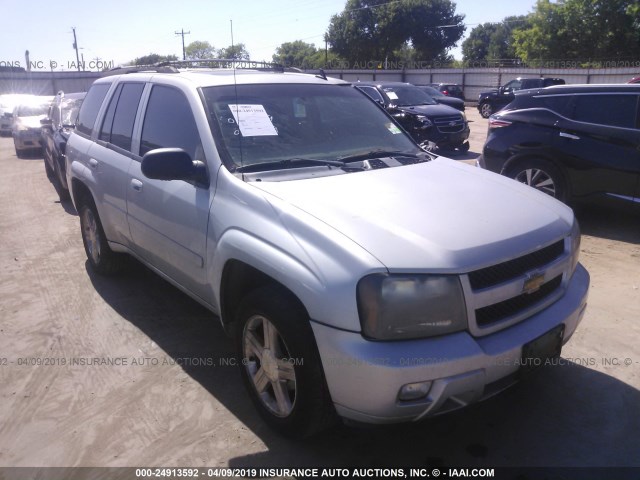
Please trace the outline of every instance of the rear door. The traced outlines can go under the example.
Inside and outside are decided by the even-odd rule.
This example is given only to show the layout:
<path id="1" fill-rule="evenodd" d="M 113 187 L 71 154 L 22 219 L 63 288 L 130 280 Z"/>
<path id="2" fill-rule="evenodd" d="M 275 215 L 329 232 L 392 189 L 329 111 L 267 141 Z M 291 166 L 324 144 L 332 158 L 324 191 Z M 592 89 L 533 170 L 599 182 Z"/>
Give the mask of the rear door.
<path id="1" fill-rule="evenodd" d="M 190 103 L 184 93 L 176 87 L 163 85 L 152 85 L 144 111 L 140 134 L 139 156 L 131 163 L 127 183 L 127 203 L 128 221 L 136 253 L 176 282 L 206 300 L 205 255 L 209 208 L 213 195 L 213 188 L 180 180 L 166 181 L 148 179 L 141 172 L 141 157 L 149 151 L 158 148 L 181 148 L 188 152 L 193 160 L 200 160 L 206 163 L 201 140 Z"/>
<path id="2" fill-rule="evenodd" d="M 570 177 L 573 196 L 583 196 L 593 194 L 604 194 L 634 199 L 640 176 L 640 133 L 639 114 L 639 93 L 603 93 L 575 94 L 567 112 L 568 119 L 562 118 L 557 125 L 556 145 L 564 157 L 563 162 Z"/>
<path id="3" fill-rule="evenodd" d="M 91 146 L 88 152 L 88 164 L 93 173 L 99 177 L 100 190 L 96 189 L 97 203 L 101 205 L 102 209 L 100 213 L 107 238 L 111 241 L 125 245 L 129 245 L 130 234 L 126 217 L 126 189 L 129 167 L 133 157 L 132 148 L 132 140 L 134 124 L 145 84 L 141 82 L 124 82 L 118 84 L 109 100 L 106 111 L 101 120 L 96 140 Z"/>

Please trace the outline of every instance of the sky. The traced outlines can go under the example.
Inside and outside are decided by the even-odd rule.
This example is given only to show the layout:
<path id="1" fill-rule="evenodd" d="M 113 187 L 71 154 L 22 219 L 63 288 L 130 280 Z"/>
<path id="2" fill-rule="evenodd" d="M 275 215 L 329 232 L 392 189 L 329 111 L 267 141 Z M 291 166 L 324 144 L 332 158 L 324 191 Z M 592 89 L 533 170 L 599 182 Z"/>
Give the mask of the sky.
<path id="1" fill-rule="evenodd" d="M 332 15 L 342 12 L 347 0 L 224 0 L 110 0 L 99 2 L 55 2 L 39 0 L 0 0 L 3 20 L 0 40 L 0 65 L 25 66 L 25 50 L 29 50 L 33 69 L 76 70 L 72 26 L 76 29 L 79 51 L 88 69 L 103 69 L 96 67 L 126 65 L 137 57 L 153 53 L 164 55 L 174 54 L 182 59 L 182 38 L 174 32 L 185 30 L 185 44 L 196 40 L 207 41 L 217 49 L 231 46 L 231 25 L 233 29 L 233 44 L 244 43 L 253 60 L 270 60 L 277 47 L 283 43 L 298 40 L 324 47 L 323 37 Z M 505 16 L 530 13 L 536 0 L 457 0 L 456 13 L 465 15 L 466 35 L 479 23 L 501 21 Z M 457 58 L 461 58 L 461 40 L 451 52 Z"/>

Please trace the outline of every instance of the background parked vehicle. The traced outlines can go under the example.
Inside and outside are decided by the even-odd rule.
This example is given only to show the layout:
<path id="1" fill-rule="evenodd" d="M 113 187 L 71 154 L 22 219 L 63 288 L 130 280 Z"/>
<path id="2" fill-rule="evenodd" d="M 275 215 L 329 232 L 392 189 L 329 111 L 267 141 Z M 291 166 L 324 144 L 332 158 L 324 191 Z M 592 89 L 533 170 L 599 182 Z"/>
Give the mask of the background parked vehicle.
<path id="1" fill-rule="evenodd" d="M 506 83 L 505 85 L 498 88 L 480 93 L 477 107 L 483 118 L 487 118 L 492 114 L 500 110 L 514 100 L 516 91 L 537 88 L 542 88 L 555 85 L 560 85 L 565 84 L 565 80 L 560 78 L 520 78 L 520 77 Z"/>
<path id="2" fill-rule="evenodd" d="M 12 117 L 12 133 L 16 154 L 20 159 L 28 151 L 41 151 L 41 130 L 42 126 L 40 121 L 46 117 L 48 112 L 52 97 L 35 97 L 26 101 L 21 101 L 14 109 Z"/>
<path id="3" fill-rule="evenodd" d="M 627 83 L 632 84 L 636 84 L 640 83 L 640 76 L 637 76 L 628 81 Z"/>
<path id="4" fill-rule="evenodd" d="M 468 151 L 469 147 L 468 139 L 470 132 L 468 124 L 464 113 L 446 105 L 440 105 L 422 89 L 411 84 L 400 82 L 359 82 L 354 85 L 387 110 L 419 144 L 431 142 L 440 148 L 449 149 L 456 148 L 462 152 Z"/>
<path id="5" fill-rule="evenodd" d="M 490 116 L 488 136 L 478 163 L 483 168 L 506 175 L 564 201 L 579 197 L 602 195 L 633 201 L 640 199 L 640 85 L 577 85 L 552 87 L 518 93 L 506 111 Z"/>
<path id="6" fill-rule="evenodd" d="M 86 93 L 74 93 L 66 94 L 60 92 L 50 106 L 47 118 L 41 120 L 42 143 L 45 169 L 47 176 L 53 183 L 61 199 L 65 200 L 69 198 L 68 188 L 66 178 L 66 158 L 65 153 L 67 141 L 75 125 L 76 117 Z"/>
<path id="7" fill-rule="evenodd" d="M 0 135 L 11 135 L 13 118 L 13 112 L 16 105 L 22 101 L 27 102 L 31 99 L 35 99 L 35 95 L 19 94 L 5 94 L 0 96 Z"/>
<path id="8" fill-rule="evenodd" d="M 416 85 L 426 93 L 434 100 L 438 103 L 449 106 L 461 111 L 465 111 L 465 105 L 464 101 L 458 98 L 452 96 L 448 96 L 444 94 L 435 88 L 431 86 L 423 85 Z"/>
<path id="9" fill-rule="evenodd" d="M 450 83 L 433 83 L 429 85 L 431 86 L 447 96 L 458 98 L 464 101 L 465 99 L 464 93 L 462 85 Z"/>

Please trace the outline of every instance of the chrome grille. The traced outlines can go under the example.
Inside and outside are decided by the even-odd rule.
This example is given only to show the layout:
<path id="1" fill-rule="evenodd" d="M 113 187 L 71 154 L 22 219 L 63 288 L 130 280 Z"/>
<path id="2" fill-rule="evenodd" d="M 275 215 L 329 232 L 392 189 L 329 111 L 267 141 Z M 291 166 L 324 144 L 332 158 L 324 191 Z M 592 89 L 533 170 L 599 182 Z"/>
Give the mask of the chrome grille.
<path id="1" fill-rule="evenodd" d="M 461 115 L 456 115 L 454 116 L 450 116 L 438 117 L 434 118 L 433 122 L 441 133 L 454 133 L 462 131 L 464 128 L 464 121 Z"/>
<path id="2" fill-rule="evenodd" d="M 466 300 L 470 332 L 476 336 L 487 335 L 524 320 L 545 308 L 562 296 L 567 283 L 570 266 L 570 242 L 568 237 L 518 257 L 495 265 L 473 271 L 461 277 Z"/>

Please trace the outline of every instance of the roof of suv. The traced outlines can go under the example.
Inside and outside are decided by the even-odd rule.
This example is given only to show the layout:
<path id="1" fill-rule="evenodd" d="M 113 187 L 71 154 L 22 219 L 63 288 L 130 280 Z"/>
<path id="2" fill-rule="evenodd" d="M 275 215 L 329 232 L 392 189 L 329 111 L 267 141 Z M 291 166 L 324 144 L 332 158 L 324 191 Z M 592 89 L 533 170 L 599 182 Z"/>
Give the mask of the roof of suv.
<path id="1" fill-rule="evenodd" d="M 168 83 L 174 83 L 188 82 L 197 87 L 204 87 L 220 85 L 249 84 L 277 84 L 281 83 L 312 84 L 341 84 L 348 85 L 349 83 L 342 80 L 329 77 L 324 78 L 310 74 L 290 72 L 268 71 L 245 69 L 233 69 L 229 68 L 211 69 L 201 69 L 180 70 L 174 73 L 167 73 L 148 71 L 143 71 L 113 75 L 96 80 L 96 82 L 105 82 L 109 83 L 123 77 L 130 80 L 149 81 L 160 78 L 168 80 Z"/>
<path id="2" fill-rule="evenodd" d="M 534 96 L 543 94 L 545 95 L 586 93 L 609 92 L 640 92 L 640 85 L 626 84 L 573 84 L 571 85 L 558 85 L 541 88 L 525 90 L 516 93 L 516 95 L 530 95 Z"/>

